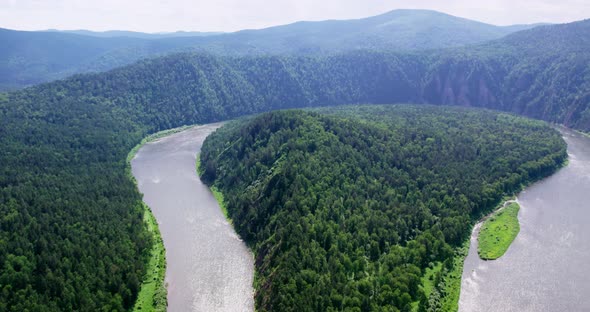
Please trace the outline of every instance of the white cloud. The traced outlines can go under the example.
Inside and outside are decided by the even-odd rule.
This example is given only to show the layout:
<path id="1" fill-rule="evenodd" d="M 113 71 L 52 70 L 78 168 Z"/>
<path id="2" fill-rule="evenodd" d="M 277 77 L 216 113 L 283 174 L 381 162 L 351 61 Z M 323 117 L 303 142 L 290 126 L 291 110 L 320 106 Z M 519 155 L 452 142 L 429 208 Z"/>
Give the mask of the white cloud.
<path id="1" fill-rule="evenodd" d="M 50 1 L 34 0 L 0 0 L 0 27 L 30 30 L 53 28 L 64 29 L 87 29 L 100 30 L 119 29 L 145 31 L 149 32 L 183 30 L 218 31 L 229 31 L 247 28 L 260 28 L 303 20 L 343 19 L 366 17 L 399 8 L 433 9 L 454 15 L 500 25 L 543 22 L 567 22 L 590 17 L 590 0 L 564 0 L 557 2 L 550 0 L 502 0 L 484 1 L 462 0 L 400 0 L 396 1 L 376 0 L 217 0 L 204 1 L 200 0 L 55 0 Z"/>

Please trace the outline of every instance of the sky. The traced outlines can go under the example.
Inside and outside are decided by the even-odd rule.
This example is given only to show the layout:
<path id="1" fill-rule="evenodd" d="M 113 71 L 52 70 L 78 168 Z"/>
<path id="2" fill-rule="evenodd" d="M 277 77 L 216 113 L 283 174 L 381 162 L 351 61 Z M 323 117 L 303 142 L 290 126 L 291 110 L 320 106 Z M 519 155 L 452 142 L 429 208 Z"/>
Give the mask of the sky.
<path id="1" fill-rule="evenodd" d="M 86 29 L 98 31 L 111 30 L 129 30 L 146 32 L 197 31 L 234 31 L 242 29 L 254 29 L 306 20 L 346 19 L 367 17 L 387 12 L 396 9 L 429 9 L 497 25 L 523 24 L 544 22 L 553 23 L 561 23 L 590 18 L 590 0 L 415 0 L 218 0 L 22 0 L 0 0 L 0 27 L 13 29 L 28 30 L 60 29 L 65 30 Z"/>

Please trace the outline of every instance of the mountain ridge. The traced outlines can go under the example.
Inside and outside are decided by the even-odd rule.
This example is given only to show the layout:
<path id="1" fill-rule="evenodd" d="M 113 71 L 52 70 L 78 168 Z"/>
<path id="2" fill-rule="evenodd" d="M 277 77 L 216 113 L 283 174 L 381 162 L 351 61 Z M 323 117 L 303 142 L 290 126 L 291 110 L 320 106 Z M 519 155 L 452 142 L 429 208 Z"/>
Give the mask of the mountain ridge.
<path id="1" fill-rule="evenodd" d="M 101 38 L 94 36 L 56 32 L 31 32 L 0 29 L 0 42 L 6 43 L 0 49 L 0 56 L 4 61 L 0 63 L 0 91 L 14 89 L 62 78 L 78 73 L 103 71 L 129 64 L 143 58 L 159 56 L 170 53 L 196 51 L 227 55 L 278 54 L 327 54 L 361 50 L 398 51 L 411 51 L 447 48 L 474 44 L 496 39 L 524 27 L 514 28 L 490 25 L 432 11 L 406 10 L 397 10 L 380 15 L 361 19 L 303 22 L 257 30 L 250 30 L 206 36 L 188 36 L 148 39 L 144 38 L 118 37 Z"/>
<path id="2" fill-rule="evenodd" d="M 195 105 L 189 99 L 195 97 L 185 90 L 198 90 L 202 88 L 194 79 L 210 84 L 214 82 L 221 87 L 228 84 L 241 84 L 225 95 L 218 94 L 215 103 L 229 107 L 232 99 L 249 107 L 259 105 L 250 103 L 256 94 L 260 97 L 269 92 L 276 93 L 273 101 L 247 113 L 263 112 L 274 104 L 286 108 L 357 103 L 382 103 L 401 102 L 486 107 L 559 123 L 584 131 L 590 130 L 590 54 L 584 47 L 590 43 L 577 38 L 590 35 L 590 20 L 567 24 L 548 26 L 514 34 L 505 38 L 468 48 L 463 47 L 438 51 L 422 51 L 406 53 L 358 51 L 318 56 L 220 56 L 198 53 L 181 53 L 143 61 L 102 74 L 76 76 L 58 84 L 66 86 L 78 79 L 94 85 L 93 80 L 102 81 L 103 85 L 119 84 L 120 96 L 126 93 L 153 92 L 147 89 L 127 89 L 144 84 L 142 80 L 148 80 L 153 88 L 159 89 L 161 84 L 169 84 L 168 89 L 176 91 L 156 100 L 167 103 L 182 94 L 188 99 L 178 100 L 189 105 Z M 188 79 L 170 79 L 187 74 Z M 236 117 L 231 111 L 222 118 Z M 344 80 L 336 81 L 333 75 L 339 76 Z M 220 76 L 210 75 L 218 71 Z M 556 41 L 553 37 L 563 38 Z M 163 127 L 176 126 L 172 124 Z"/>

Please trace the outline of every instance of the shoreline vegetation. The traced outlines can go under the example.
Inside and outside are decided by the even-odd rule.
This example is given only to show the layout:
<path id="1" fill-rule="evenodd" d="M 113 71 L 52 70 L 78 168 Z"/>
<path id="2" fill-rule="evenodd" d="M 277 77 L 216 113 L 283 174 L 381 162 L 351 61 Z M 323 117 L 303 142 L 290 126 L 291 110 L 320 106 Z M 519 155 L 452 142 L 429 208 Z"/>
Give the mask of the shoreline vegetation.
<path id="1" fill-rule="evenodd" d="M 566 128 L 567 129 L 572 130 L 577 133 L 578 133 L 587 138 L 590 138 L 590 132 L 587 132 L 579 130 L 574 129 L 561 125 L 559 125 Z"/>
<path id="2" fill-rule="evenodd" d="M 223 194 L 216 186 L 208 186 L 209 189 L 215 198 L 226 220 L 233 226 L 233 222 L 228 213 Z M 201 153 L 196 154 L 196 159 L 195 166 L 197 175 L 200 179 L 203 173 L 203 169 L 201 167 L 201 161 L 200 159 Z"/>
<path id="3" fill-rule="evenodd" d="M 162 312 L 167 310 L 167 289 L 164 281 L 166 269 L 166 257 L 165 250 L 156 219 L 149 207 L 144 204 L 145 210 L 144 220 L 148 228 L 148 231 L 153 235 L 154 243 L 150 255 L 148 269 L 142 283 L 141 288 L 132 311 L 153 311 Z"/>
<path id="4" fill-rule="evenodd" d="M 568 153 L 567 156 L 559 163 L 553 171 L 546 176 L 526 182 L 521 184 L 518 190 L 509 195 L 504 196 L 496 208 L 473 224 L 472 231 L 477 224 L 482 223 L 479 232 L 477 233 L 478 247 L 478 256 L 483 260 L 495 260 L 504 255 L 520 231 L 520 226 L 518 218 L 518 213 L 520 209 L 517 198 L 517 194 L 536 183 L 553 175 L 559 170 L 568 166 L 570 162 Z M 514 232 L 509 234 L 515 236 L 509 239 L 510 235 L 503 235 L 497 239 L 495 234 L 497 227 L 503 227 L 507 230 Z M 511 208 L 510 215 L 504 216 L 499 221 L 494 218 L 499 216 L 504 210 L 512 205 L 517 205 Z M 482 235 L 482 231 L 487 224 L 489 231 L 484 231 L 485 241 L 483 251 L 480 242 L 480 238 Z M 572 130 L 578 133 L 589 138 L 590 135 L 578 130 Z M 467 253 L 469 249 L 469 244 L 467 244 Z M 471 238 L 466 241 L 470 242 Z"/>
<path id="5" fill-rule="evenodd" d="M 504 255 L 520 231 L 520 227 L 518 218 L 518 214 L 520 207 L 516 201 L 511 200 L 504 203 L 503 207 L 496 211 L 484 220 L 478 234 L 478 254 L 481 259 L 486 260 L 495 260 Z"/>
<path id="6" fill-rule="evenodd" d="M 165 283 L 166 263 L 166 258 L 165 249 L 157 221 L 148 205 L 142 202 L 144 209 L 144 222 L 150 234 L 151 232 L 153 239 L 153 244 L 149 254 L 148 265 L 135 303 L 132 311 L 158 311 L 166 311 L 167 307 L 167 291 Z M 198 125 L 188 125 L 180 127 L 157 132 L 146 137 L 130 151 L 127 157 L 127 174 L 137 189 L 137 182 L 131 171 L 131 162 L 141 147 L 148 143 L 164 137 L 196 127 Z"/>
<path id="7" fill-rule="evenodd" d="M 223 193 L 216 187 L 211 185 L 210 190 L 217 201 L 224 216 L 228 221 L 231 224 L 233 224 L 232 220 L 229 215 L 227 209 L 225 202 Z"/>

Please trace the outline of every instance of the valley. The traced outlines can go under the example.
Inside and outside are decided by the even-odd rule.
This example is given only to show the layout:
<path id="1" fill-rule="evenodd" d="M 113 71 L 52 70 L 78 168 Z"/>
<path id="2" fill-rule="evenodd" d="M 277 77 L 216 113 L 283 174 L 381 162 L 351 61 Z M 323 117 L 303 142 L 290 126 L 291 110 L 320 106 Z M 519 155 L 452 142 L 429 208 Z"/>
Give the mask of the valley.
<path id="1" fill-rule="evenodd" d="M 581 311 L 590 309 L 586 264 L 590 260 L 587 224 L 590 139 L 575 131 L 590 132 L 590 20 L 567 19 L 568 23 L 497 26 L 430 10 L 398 9 L 369 17 L 291 23 L 281 26 L 232 32 L 143 33 L 140 29 L 116 31 L 0 31 L 0 311 L 354 311 L 435 312 L 444 311 Z M 483 261 L 477 253 L 476 222 L 514 195 L 521 207 L 512 206 L 495 233 L 482 236 Z M 174 21 L 164 18 L 150 21 L 151 26 Z M 0 13 L 22 4 L 14 0 Z"/>

